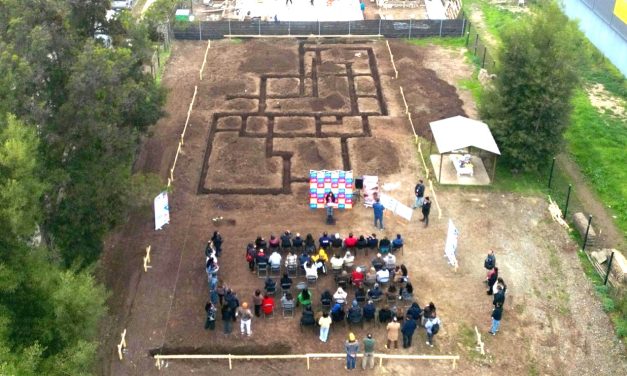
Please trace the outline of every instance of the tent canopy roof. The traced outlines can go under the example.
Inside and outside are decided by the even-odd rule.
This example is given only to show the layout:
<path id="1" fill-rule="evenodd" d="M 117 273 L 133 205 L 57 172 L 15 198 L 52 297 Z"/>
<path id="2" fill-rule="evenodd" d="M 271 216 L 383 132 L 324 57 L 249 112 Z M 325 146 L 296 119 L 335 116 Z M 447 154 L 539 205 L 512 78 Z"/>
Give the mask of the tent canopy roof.
<path id="1" fill-rule="evenodd" d="M 432 122 L 431 121 L 430 125 L 434 139 L 440 153 L 447 153 L 458 149 L 462 149 L 470 146 L 482 149 L 498 155 L 501 154 L 488 126 L 483 122 L 471 119 L 461 116 L 456 116 L 449 118 Z"/>

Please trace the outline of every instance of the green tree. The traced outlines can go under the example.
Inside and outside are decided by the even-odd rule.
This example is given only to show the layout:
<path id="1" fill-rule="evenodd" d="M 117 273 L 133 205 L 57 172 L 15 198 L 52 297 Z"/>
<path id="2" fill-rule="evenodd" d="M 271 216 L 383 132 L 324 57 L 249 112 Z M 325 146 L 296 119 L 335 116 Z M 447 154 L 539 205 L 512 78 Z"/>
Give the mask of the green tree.
<path id="1" fill-rule="evenodd" d="M 487 90 L 480 106 L 481 118 L 490 125 L 505 160 L 512 168 L 526 170 L 536 170 L 559 152 L 563 141 L 563 134 L 569 123 L 571 110 L 571 99 L 578 80 L 577 70 L 581 40 L 577 37 L 576 25 L 563 14 L 556 3 L 549 2 L 528 18 L 511 25 L 502 35 L 502 45 L 498 53 L 498 63 L 495 70 L 496 76 L 493 88 Z"/>

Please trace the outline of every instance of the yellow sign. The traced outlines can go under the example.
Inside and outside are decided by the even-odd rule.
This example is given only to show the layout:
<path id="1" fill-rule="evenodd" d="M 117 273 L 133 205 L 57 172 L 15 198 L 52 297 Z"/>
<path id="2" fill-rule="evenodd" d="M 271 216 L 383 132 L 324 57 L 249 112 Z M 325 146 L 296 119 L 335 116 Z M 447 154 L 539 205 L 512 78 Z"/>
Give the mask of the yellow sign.
<path id="1" fill-rule="evenodd" d="M 616 17 L 623 21 L 626 25 L 627 23 L 627 0 L 616 0 L 615 6 L 614 9 L 614 13 Z"/>

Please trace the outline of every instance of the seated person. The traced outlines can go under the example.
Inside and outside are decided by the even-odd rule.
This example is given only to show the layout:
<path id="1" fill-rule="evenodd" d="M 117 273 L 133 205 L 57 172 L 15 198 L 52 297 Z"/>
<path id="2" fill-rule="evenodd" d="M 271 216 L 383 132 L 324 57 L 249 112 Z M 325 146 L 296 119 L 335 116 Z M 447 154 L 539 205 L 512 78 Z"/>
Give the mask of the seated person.
<path id="1" fill-rule="evenodd" d="M 348 296 L 347 292 L 342 289 L 342 287 L 338 287 L 338 288 L 335 293 L 334 292 L 333 298 L 336 304 L 337 303 L 342 304 L 342 305 L 346 303 L 347 296 Z"/>
<path id="2" fill-rule="evenodd" d="M 406 316 L 410 317 L 418 322 L 420 322 L 421 321 L 422 311 L 418 304 L 419 303 L 414 302 L 408 310 Z"/>
<path id="3" fill-rule="evenodd" d="M 331 243 L 331 239 L 328 235 L 327 232 L 323 232 L 323 234 L 319 239 L 319 247 L 322 248 L 327 249 L 330 247 Z"/>
<path id="4" fill-rule="evenodd" d="M 391 321 L 393 316 L 393 314 L 389 307 L 385 305 L 380 309 L 379 314 L 379 319 L 380 323 L 387 323 Z"/>
<path id="5" fill-rule="evenodd" d="M 352 305 L 349 309 L 348 312 L 347 319 L 349 323 L 357 323 L 361 322 L 363 316 L 362 315 L 362 311 L 357 301 L 353 299 Z"/>
<path id="6" fill-rule="evenodd" d="M 267 293 L 274 293 L 276 290 L 276 283 L 272 278 L 268 277 L 265 281 L 265 285 L 264 288 Z"/>
<path id="7" fill-rule="evenodd" d="M 359 287 L 355 292 L 355 301 L 356 299 L 358 303 L 362 303 L 366 301 L 366 292 L 364 288 L 365 287 Z"/>
<path id="8" fill-rule="evenodd" d="M 273 313 L 274 305 L 274 300 L 273 296 L 265 295 L 262 301 L 262 305 L 261 308 L 264 313 L 264 314 L 268 315 Z"/>
<path id="9" fill-rule="evenodd" d="M 368 235 L 367 241 L 368 247 L 372 249 L 377 249 L 379 246 L 379 242 L 375 234 L 374 233 L 369 236 Z"/>
<path id="10" fill-rule="evenodd" d="M 305 250 L 307 253 L 308 254 L 312 254 L 315 250 L 316 247 L 315 242 L 313 237 L 310 233 L 308 234 L 307 235 L 305 241 Z"/>
<path id="11" fill-rule="evenodd" d="M 351 283 L 357 287 L 361 287 L 362 284 L 364 279 L 364 275 L 360 267 L 358 267 L 352 272 L 351 277 Z"/>
<path id="12" fill-rule="evenodd" d="M 390 285 L 386 293 L 386 298 L 388 302 L 396 300 L 398 295 L 396 287 L 394 285 Z"/>
<path id="13" fill-rule="evenodd" d="M 278 249 L 275 249 L 271 254 L 269 258 L 268 257 L 268 261 L 271 267 L 276 269 L 280 269 L 281 265 L 281 261 L 282 259 L 281 255 L 278 251 Z"/>
<path id="14" fill-rule="evenodd" d="M 369 300 L 365 306 L 363 308 L 363 318 L 366 320 L 371 320 L 375 318 L 376 308 L 375 303 L 371 300 Z"/>
<path id="15" fill-rule="evenodd" d="M 396 268 L 396 257 L 391 253 L 389 253 L 383 257 L 383 260 L 385 264 L 384 268 L 390 270 L 390 269 L 393 270 Z"/>
<path id="16" fill-rule="evenodd" d="M 380 288 L 378 283 L 375 283 L 373 288 L 369 290 L 368 290 L 367 294 L 369 299 L 376 300 L 381 297 L 383 293 L 381 289 Z"/>
<path id="17" fill-rule="evenodd" d="M 297 248 L 299 248 L 303 246 L 303 240 L 298 232 L 295 237 L 292 240 L 292 247 Z"/>
<path id="18" fill-rule="evenodd" d="M 343 270 L 340 275 L 337 276 L 336 280 L 336 284 L 343 289 L 347 289 L 350 282 L 350 277 L 347 272 L 346 270 Z"/>
<path id="19" fill-rule="evenodd" d="M 291 293 L 290 292 L 286 292 L 281 299 L 281 304 L 284 309 L 293 309 L 295 306 L 295 301 Z"/>
<path id="20" fill-rule="evenodd" d="M 288 229 L 287 229 L 281 237 L 281 248 L 287 249 L 291 248 L 291 234 Z"/>
<path id="21" fill-rule="evenodd" d="M 376 276 L 377 282 L 380 283 L 388 283 L 390 279 L 390 271 L 384 268 L 377 271 Z"/>
<path id="22" fill-rule="evenodd" d="M 378 253 L 375 258 L 374 257 L 371 262 L 372 264 L 372 268 L 373 266 L 376 271 L 382 270 L 385 265 L 385 261 L 383 259 L 381 254 L 379 253 Z"/>
<path id="23" fill-rule="evenodd" d="M 297 305 L 310 306 L 312 301 L 312 296 L 310 292 L 307 288 L 306 288 L 301 291 L 297 297 Z"/>
<path id="24" fill-rule="evenodd" d="M 296 268 L 298 265 L 298 259 L 296 255 L 290 251 L 286 256 L 285 265 L 286 268 Z"/>
<path id="25" fill-rule="evenodd" d="M 336 233 L 331 242 L 333 248 L 341 248 L 343 244 L 343 239 L 341 238 L 339 233 Z"/>
<path id="26" fill-rule="evenodd" d="M 305 274 L 306 278 L 308 278 L 313 277 L 318 278 L 318 269 L 316 265 L 316 264 L 311 261 L 307 261 L 304 266 Z"/>
<path id="27" fill-rule="evenodd" d="M 366 275 L 363 283 L 367 286 L 369 287 L 374 285 L 376 282 L 376 271 L 374 267 L 373 268 L 372 266 Z"/>
<path id="28" fill-rule="evenodd" d="M 314 314 L 310 305 L 304 307 L 306 308 L 304 309 L 301 317 L 300 324 L 303 326 L 311 326 L 315 325 L 315 321 Z"/>
<path id="29" fill-rule="evenodd" d="M 258 236 L 255 241 L 255 246 L 258 250 L 261 249 L 265 249 L 267 248 L 267 244 L 264 238 L 260 236 Z"/>
<path id="30" fill-rule="evenodd" d="M 349 233 L 349 235 L 344 241 L 344 247 L 347 249 L 352 249 L 356 247 L 358 239 L 354 237 L 352 233 Z"/>
<path id="31" fill-rule="evenodd" d="M 342 322 L 345 318 L 346 313 L 345 312 L 341 304 L 337 303 L 332 307 L 331 312 L 331 317 L 333 322 Z"/>
<path id="32" fill-rule="evenodd" d="M 265 264 L 267 265 L 269 260 L 267 255 L 265 254 L 264 249 L 260 248 L 257 253 L 255 260 L 257 265 L 261 264 Z"/>
<path id="33" fill-rule="evenodd" d="M 326 264 L 329 260 L 328 256 L 324 248 L 320 248 L 317 253 L 310 257 L 315 264 L 319 272 L 323 274 L 326 274 L 326 267 L 325 262 Z"/>
<path id="34" fill-rule="evenodd" d="M 413 287 L 411 283 L 408 280 L 404 287 L 403 286 L 400 290 L 400 295 L 401 299 L 405 300 L 409 300 L 413 299 Z"/>
<path id="35" fill-rule="evenodd" d="M 404 242 L 401 236 L 401 234 L 397 234 L 395 239 L 392 242 L 392 250 L 395 251 L 403 247 Z"/>
<path id="36" fill-rule="evenodd" d="M 272 234 L 270 237 L 269 244 L 270 249 L 274 249 L 279 247 L 280 243 L 280 240 Z"/>
<path id="37" fill-rule="evenodd" d="M 287 273 L 284 273 L 280 281 L 281 287 L 284 290 L 289 290 L 291 287 L 293 283 L 292 279 L 289 277 Z"/>
<path id="38" fill-rule="evenodd" d="M 405 283 L 406 280 L 402 273 L 401 267 L 397 265 L 396 267 L 395 265 L 393 281 L 396 284 L 401 284 Z"/>
<path id="39" fill-rule="evenodd" d="M 310 261 L 310 256 L 305 252 L 303 252 L 299 257 L 298 264 L 299 262 L 299 265 L 303 266 L 308 262 Z"/>
<path id="40" fill-rule="evenodd" d="M 328 307 L 330 307 L 332 303 L 332 296 L 329 290 L 327 288 L 322 294 L 320 299 L 321 305 Z"/>
<path id="41" fill-rule="evenodd" d="M 386 237 L 385 237 L 380 241 L 379 246 L 379 250 L 381 254 L 386 254 L 390 252 L 391 250 L 391 244 L 390 240 Z"/>
<path id="42" fill-rule="evenodd" d="M 361 250 L 365 249 L 368 245 L 368 241 L 365 239 L 364 235 L 360 235 L 359 240 L 358 238 L 357 243 L 356 245 L 357 249 Z"/>
<path id="43" fill-rule="evenodd" d="M 355 257 L 351 253 L 349 250 L 347 250 L 344 256 L 344 265 L 346 268 L 350 268 L 354 265 L 354 261 Z"/>
<path id="44" fill-rule="evenodd" d="M 332 269 L 335 270 L 341 270 L 344 264 L 344 259 L 338 254 L 334 254 L 330 261 Z"/>

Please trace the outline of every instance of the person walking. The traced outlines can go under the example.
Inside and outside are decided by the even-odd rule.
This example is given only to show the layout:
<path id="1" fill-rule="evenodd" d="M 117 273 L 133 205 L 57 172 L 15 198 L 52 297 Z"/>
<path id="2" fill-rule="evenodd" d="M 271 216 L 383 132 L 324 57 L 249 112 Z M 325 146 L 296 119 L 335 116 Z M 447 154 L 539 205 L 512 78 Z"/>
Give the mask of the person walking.
<path id="1" fill-rule="evenodd" d="M 319 337 L 322 342 L 327 342 L 329 332 L 331 324 L 332 324 L 332 319 L 327 312 L 323 312 L 322 317 L 318 320 L 318 324 L 320 327 L 320 332 Z"/>
<path id="2" fill-rule="evenodd" d="M 216 257 L 220 257 L 221 255 L 222 249 L 223 239 L 221 235 L 218 231 L 214 231 L 211 241 L 213 244 L 215 248 L 215 253 Z"/>
<path id="3" fill-rule="evenodd" d="M 489 276 L 496 265 L 496 258 L 493 250 L 490 250 L 487 255 L 486 259 L 484 261 L 484 267 L 487 271 L 486 276 L 486 281 L 488 280 Z"/>
<path id="4" fill-rule="evenodd" d="M 240 328 L 242 336 L 246 334 L 248 336 L 252 335 L 251 327 L 251 323 L 253 315 L 250 309 L 248 309 L 248 303 L 243 301 L 242 306 L 238 308 L 236 315 L 240 317 Z"/>
<path id="5" fill-rule="evenodd" d="M 492 325 L 490 330 L 489 333 L 495 336 L 499 329 L 503 311 L 502 305 L 498 304 L 497 304 L 493 310 L 493 311 L 491 315 L 492 321 Z"/>
<path id="6" fill-rule="evenodd" d="M 398 347 L 398 341 L 400 325 L 398 322 L 396 317 L 392 318 L 392 322 L 388 323 L 386 328 L 387 330 L 387 343 L 385 346 L 386 350 L 391 348 L 392 341 L 394 344 L 394 348 L 397 349 Z"/>
<path id="7" fill-rule="evenodd" d="M 413 210 L 420 207 L 421 209 L 424 200 L 425 186 L 422 179 L 421 179 L 415 187 L 415 195 L 416 197 L 415 202 L 413 206 Z"/>
<path id="8" fill-rule="evenodd" d="M 506 287 L 503 280 L 499 277 L 495 286 L 496 288 L 496 292 L 494 293 L 493 300 L 493 304 L 496 308 L 497 305 L 503 306 L 505 301 L 505 297 Z"/>
<path id="9" fill-rule="evenodd" d="M 405 317 L 405 320 L 401 328 L 401 332 L 403 337 L 403 348 L 407 348 L 411 347 L 413 335 L 417 327 L 417 323 L 413 318 L 408 316 L 409 317 Z"/>
<path id="10" fill-rule="evenodd" d="M 434 336 L 439 332 L 441 323 L 440 319 L 439 319 L 435 313 L 426 321 L 425 326 L 425 328 L 427 336 L 427 339 L 426 344 L 433 348 L 434 345 Z"/>
<path id="11" fill-rule="evenodd" d="M 206 315 L 206 319 L 204 328 L 207 330 L 207 329 L 211 330 L 215 330 L 215 323 L 217 310 L 215 306 L 215 305 L 210 302 L 207 302 L 205 306 Z"/>
<path id="12" fill-rule="evenodd" d="M 224 334 L 228 335 L 229 334 L 230 334 L 232 330 L 233 312 L 227 304 L 226 304 L 224 305 L 223 305 L 221 310 L 222 318 L 224 326 L 223 325 Z"/>
<path id="13" fill-rule="evenodd" d="M 374 353 L 375 341 L 371 333 L 368 333 L 366 337 L 363 341 L 364 347 L 364 354 L 362 362 L 362 369 L 366 369 L 367 365 L 369 365 L 370 369 L 374 369 Z"/>
<path id="14" fill-rule="evenodd" d="M 355 369 L 356 365 L 356 361 L 359 350 L 359 344 L 354 334 L 351 332 L 348 337 L 348 339 L 345 343 L 346 359 L 346 369 Z"/>
<path id="15" fill-rule="evenodd" d="M 431 202 L 428 196 L 427 195 L 424 199 L 422 206 L 422 210 L 423 218 L 419 221 L 421 221 L 425 223 L 425 227 L 427 227 L 429 222 L 429 217 L 431 206 Z"/>
<path id="16" fill-rule="evenodd" d="M 382 231 L 384 229 L 383 220 L 383 216 L 385 209 L 385 207 L 380 203 L 380 199 L 378 197 L 373 205 L 374 217 L 374 224 L 376 229 L 377 227 L 377 223 L 379 223 L 379 227 Z"/>
<path id="17" fill-rule="evenodd" d="M 489 276 L 487 282 L 488 284 L 486 294 L 489 295 L 493 295 L 493 288 L 497 281 L 499 276 L 498 274 L 499 270 L 498 267 L 494 267 Z"/>

